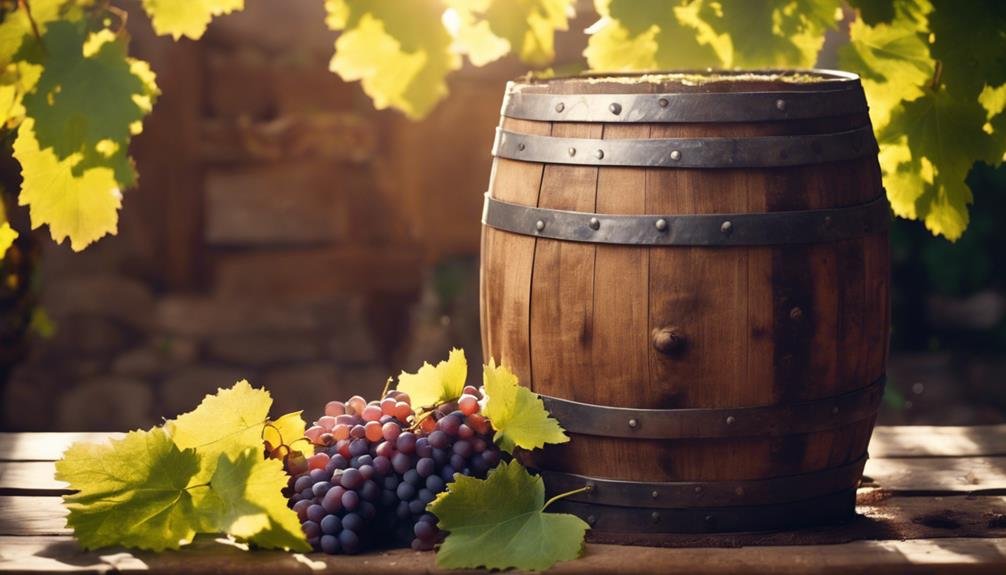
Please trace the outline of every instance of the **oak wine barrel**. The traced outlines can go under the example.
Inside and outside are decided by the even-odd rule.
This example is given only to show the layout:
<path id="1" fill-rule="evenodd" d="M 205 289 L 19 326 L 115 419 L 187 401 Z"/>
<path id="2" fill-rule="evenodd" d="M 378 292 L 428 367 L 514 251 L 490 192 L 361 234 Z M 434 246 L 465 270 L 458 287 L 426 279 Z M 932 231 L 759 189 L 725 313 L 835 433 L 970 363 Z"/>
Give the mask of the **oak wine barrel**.
<path id="1" fill-rule="evenodd" d="M 481 280 L 481 323 L 484 354 L 508 366 L 545 401 L 572 439 L 527 457 L 553 494 L 587 486 L 591 489 L 555 503 L 554 509 L 578 514 L 591 524 L 594 539 L 633 542 L 645 533 L 650 545 L 663 534 L 787 529 L 852 518 L 855 496 L 883 387 L 889 328 L 889 207 L 884 193 L 866 100 L 858 77 L 843 72 L 813 71 L 718 72 L 579 77 L 511 82 L 506 89 L 483 216 Z"/>

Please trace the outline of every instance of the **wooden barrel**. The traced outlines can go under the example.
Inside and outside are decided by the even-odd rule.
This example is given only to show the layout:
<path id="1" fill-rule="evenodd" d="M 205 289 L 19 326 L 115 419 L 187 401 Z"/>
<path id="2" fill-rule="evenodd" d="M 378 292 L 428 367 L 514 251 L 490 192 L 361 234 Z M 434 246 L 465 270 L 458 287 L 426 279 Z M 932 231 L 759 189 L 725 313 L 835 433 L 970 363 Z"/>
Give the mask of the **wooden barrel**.
<path id="1" fill-rule="evenodd" d="M 831 71 L 771 72 L 582 77 L 510 83 L 506 90 L 483 217 L 481 284 L 481 322 L 484 354 L 508 366 L 543 399 L 571 436 L 570 443 L 545 449 L 531 458 L 553 494 L 589 485 L 590 490 L 555 504 L 586 519 L 597 539 L 638 540 L 633 533 L 708 532 L 780 529 L 847 519 L 854 514 L 854 500 L 883 387 L 889 328 L 889 207 L 882 187 L 876 146 L 859 77 Z"/>

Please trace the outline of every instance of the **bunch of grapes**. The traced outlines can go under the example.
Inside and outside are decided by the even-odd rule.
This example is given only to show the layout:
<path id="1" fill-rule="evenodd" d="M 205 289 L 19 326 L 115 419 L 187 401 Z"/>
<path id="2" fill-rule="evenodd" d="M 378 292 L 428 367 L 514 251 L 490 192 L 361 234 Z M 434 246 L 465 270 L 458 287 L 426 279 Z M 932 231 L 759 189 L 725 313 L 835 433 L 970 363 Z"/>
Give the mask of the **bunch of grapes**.
<path id="1" fill-rule="evenodd" d="M 492 428 L 480 412 L 481 392 L 468 385 L 459 400 L 416 413 L 407 394 L 392 389 L 381 401 L 368 401 L 356 395 L 345 402 L 331 401 L 325 407 L 325 414 L 304 432 L 316 452 L 305 459 L 288 461 L 288 470 L 292 475 L 288 489 L 289 505 L 297 513 L 308 540 L 315 549 L 331 554 L 353 554 L 379 543 L 398 542 L 419 550 L 430 550 L 443 537 L 436 525 L 436 518 L 425 509 L 457 474 L 484 477 L 500 460 L 501 453 L 492 441 Z"/>

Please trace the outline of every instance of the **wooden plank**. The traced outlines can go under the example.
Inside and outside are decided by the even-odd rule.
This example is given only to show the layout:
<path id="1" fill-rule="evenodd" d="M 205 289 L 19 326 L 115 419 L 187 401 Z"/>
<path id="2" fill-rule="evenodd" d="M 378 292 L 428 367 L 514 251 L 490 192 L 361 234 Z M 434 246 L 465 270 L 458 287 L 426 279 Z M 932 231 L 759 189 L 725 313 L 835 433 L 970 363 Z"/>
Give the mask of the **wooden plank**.
<path id="1" fill-rule="evenodd" d="M 870 446 L 870 457 L 875 458 L 934 457 L 966 457 L 1006 455 L 1006 424 L 978 426 L 879 426 L 875 428 Z M 119 433 L 92 432 L 86 433 L 29 432 L 25 433 L 0 433 L 0 461 L 53 461 L 59 458 L 69 445 L 77 441 L 99 442 L 110 436 L 121 437 Z"/>
<path id="2" fill-rule="evenodd" d="M 78 441 L 95 442 L 102 442 L 111 437 L 121 437 L 122 433 L 104 432 L 77 432 L 73 433 L 55 432 L 36 432 L 14 433 L 0 433 L 0 461 L 54 461 L 60 458 L 65 450 L 73 443 Z"/>
<path id="3" fill-rule="evenodd" d="M 58 497 L 28 496 L 0 496 L 0 535 L 32 536 L 41 535 L 63 535 L 70 534 L 71 530 L 66 527 L 65 520 L 67 512 L 62 503 L 62 499 Z"/>
<path id="4" fill-rule="evenodd" d="M 1006 490 L 1006 457 L 970 457 L 966 458 L 945 458 L 869 459 L 864 473 L 866 485 L 879 487 L 888 492 L 967 493 L 977 491 Z M 55 471 L 54 462 L 0 462 L 0 493 L 10 495 L 20 494 L 51 495 L 64 493 L 66 484 L 53 479 Z"/>
<path id="5" fill-rule="evenodd" d="M 838 545 L 818 545 L 798 547 L 762 547 L 727 549 L 705 548 L 650 548 L 588 544 L 581 559 L 557 564 L 550 573 L 608 573 L 647 572 L 669 574 L 718 574 L 743 572 L 748 575 L 817 573 L 843 575 L 866 574 L 961 573 L 1001 575 L 1006 567 L 1006 539 L 947 538 L 904 541 L 864 541 Z M 301 573 L 329 568 L 335 572 L 392 572 L 402 575 L 428 573 L 435 570 L 435 554 L 401 550 L 351 556 L 306 555 L 264 551 L 246 552 L 211 539 L 198 540 L 182 553 L 156 553 L 113 550 L 84 552 L 68 537 L 23 538 L 1 537 L 0 572 L 155 573 L 200 572 L 229 573 Z"/>
<path id="6" fill-rule="evenodd" d="M 871 457 L 923 457 L 927 456 L 960 457 L 1006 455 L 1006 424 L 998 425 L 968 426 L 879 426 L 875 429 L 869 450 Z"/>
<path id="7" fill-rule="evenodd" d="M 878 489 L 864 489 L 860 493 L 857 509 L 859 515 L 849 523 L 801 530 L 753 533 L 699 534 L 643 534 L 629 538 L 639 544 L 670 547 L 696 547 L 703 546 L 726 547 L 778 545 L 834 544 L 867 539 L 916 539 L 950 537 L 1006 537 L 1006 496 L 966 496 L 961 494 L 950 496 L 897 496 Z M 23 536 L 68 535 L 71 531 L 65 527 L 66 512 L 59 497 L 47 496 L 0 496 L 0 535 Z M 603 542 L 602 534 L 598 534 L 598 542 Z"/>

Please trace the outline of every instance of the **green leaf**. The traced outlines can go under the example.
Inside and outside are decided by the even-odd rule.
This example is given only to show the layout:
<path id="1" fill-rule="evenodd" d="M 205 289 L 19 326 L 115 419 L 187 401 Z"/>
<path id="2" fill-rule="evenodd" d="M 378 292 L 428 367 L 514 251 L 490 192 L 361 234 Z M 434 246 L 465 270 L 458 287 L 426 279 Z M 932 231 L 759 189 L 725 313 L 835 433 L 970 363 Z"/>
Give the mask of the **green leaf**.
<path id="1" fill-rule="evenodd" d="M 554 37 L 557 30 L 565 30 L 569 27 L 567 15 L 571 13 L 573 4 L 572 0 L 490 0 L 489 5 L 484 13 L 493 34 L 508 41 L 509 46 L 524 62 L 534 66 L 544 66 L 555 58 Z"/>
<path id="2" fill-rule="evenodd" d="M 272 401 L 270 394 L 265 389 L 255 389 L 244 379 L 228 389 L 219 389 L 217 394 L 206 396 L 195 410 L 185 413 L 166 423 L 166 427 L 174 442 L 182 449 L 194 448 L 201 456 L 202 466 L 198 477 L 206 482 L 213 475 L 220 455 L 241 453 L 248 448 L 263 449 L 263 430 L 268 419 L 268 414 Z"/>
<path id="3" fill-rule="evenodd" d="M 570 441 L 558 421 L 550 417 L 540 397 L 527 388 L 519 385 L 517 377 L 505 367 L 499 366 L 491 359 L 489 364 L 484 366 L 483 382 L 486 398 L 482 413 L 489 419 L 496 432 L 493 440 L 504 450 L 512 453 L 515 446 L 525 449 L 537 449 L 548 443 L 564 443 Z"/>
<path id="4" fill-rule="evenodd" d="M 68 482 L 70 488 L 79 492 L 63 497 L 69 512 L 67 522 L 83 548 L 88 549 L 117 545 L 155 550 L 174 549 L 194 538 L 197 517 L 190 483 L 199 469 L 199 458 L 193 449 L 180 450 L 162 429 L 155 428 L 149 431 L 133 431 L 107 445 L 74 443 L 56 464 L 56 479 Z"/>
<path id="5" fill-rule="evenodd" d="M 32 0 L 30 4 L 32 17 L 30 20 L 21 3 L 12 11 L 4 14 L 3 20 L 0 24 L 0 68 L 5 68 L 15 59 L 15 55 L 22 49 L 26 38 L 33 42 L 35 41 L 31 21 L 34 20 L 40 34 L 44 33 L 48 24 L 60 17 L 69 0 Z M 79 14 L 67 15 L 78 19 Z"/>
<path id="6" fill-rule="evenodd" d="M 32 229 L 49 224 L 51 237 L 58 243 L 69 237 L 72 250 L 78 251 L 107 234 L 115 234 L 117 227 L 117 212 L 121 205 L 122 196 L 113 170 L 103 167 L 90 168 L 79 173 L 78 167 L 83 159 L 82 154 L 73 154 L 65 159 L 59 159 L 51 149 L 41 149 L 34 133 L 34 119 L 28 118 L 21 123 L 13 146 L 14 156 L 21 165 L 22 186 L 18 205 L 28 206 Z"/>
<path id="7" fill-rule="evenodd" d="M 425 362 L 415 375 L 404 372 L 399 376 L 397 389 L 408 394 L 414 407 L 421 408 L 430 407 L 440 403 L 458 399 L 462 394 L 467 374 L 467 363 L 463 350 L 457 349 L 451 349 L 448 360 L 439 362 L 435 367 Z"/>
<path id="8" fill-rule="evenodd" d="M 392 107 L 415 119 L 423 118 L 447 93 L 446 74 L 461 67 L 461 57 L 452 50 L 452 39 L 442 23 L 443 5 L 438 2 L 401 2 L 397 0 L 328 0 L 325 4 L 328 14 L 325 22 L 335 30 L 342 31 L 335 44 L 335 52 L 329 68 L 347 81 L 359 81 L 377 109 Z"/>
<path id="9" fill-rule="evenodd" d="M 972 195 L 964 180 L 976 160 L 981 160 L 994 164 L 1001 160 L 1003 145 L 982 129 L 986 121 L 986 110 L 976 101 L 963 101 L 954 97 L 945 90 L 938 90 L 906 103 L 893 114 L 890 123 L 880 132 L 881 158 L 885 172 L 885 183 L 895 213 L 904 217 L 924 219 L 926 227 L 935 234 L 943 235 L 952 241 L 959 238 L 967 226 L 969 219 L 967 207 L 972 201 Z"/>
<path id="10" fill-rule="evenodd" d="M 80 152 L 85 158 L 101 154 L 100 145 L 107 141 L 124 151 L 128 146 L 131 134 L 130 127 L 141 120 L 150 109 L 149 104 L 144 106 L 137 99 L 149 98 L 150 87 L 141 76 L 135 74 L 126 53 L 125 41 L 118 39 L 109 29 L 90 35 L 83 23 L 59 21 L 50 24 L 43 38 L 45 49 L 44 67 L 34 90 L 23 97 L 27 114 L 35 120 L 35 132 L 41 148 L 51 148 L 60 160 Z"/>
<path id="11" fill-rule="evenodd" d="M 872 123 L 878 130 L 886 126 L 894 109 L 904 101 L 910 101 L 922 96 L 924 88 L 933 76 L 935 64 L 929 54 L 927 20 L 927 15 L 931 8 L 926 0 L 921 0 L 917 3 L 903 1 L 898 4 L 896 18 L 889 24 L 868 25 L 864 20 L 858 19 L 850 24 L 850 42 L 839 50 L 839 63 L 842 68 L 860 74 L 868 99 Z"/>
<path id="12" fill-rule="evenodd" d="M 152 20 L 153 28 L 158 35 L 171 35 L 176 41 L 183 36 L 196 40 L 202 36 L 213 17 L 244 9 L 244 0 L 143 0 L 143 6 Z"/>
<path id="13" fill-rule="evenodd" d="M 281 492 L 289 480 L 280 461 L 272 459 L 263 459 L 260 449 L 250 448 L 240 453 L 233 461 L 226 453 L 220 455 L 210 483 L 209 493 L 199 502 L 202 530 L 206 532 L 223 532 L 265 548 L 276 548 L 297 551 L 309 551 L 310 547 L 305 540 L 296 513 L 287 506 L 287 501 Z"/>
<path id="14" fill-rule="evenodd" d="M 6 213 L 2 202 L 0 202 L 0 262 L 2 262 L 7 251 L 18 236 L 18 232 L 11 227 L 6 215 Z"/>
<path id="15" fill-rule="evenodd" d="M 578 558 L 582 551 L 585 532 L 590 527 L 579 518 L 568 514 L 544 513 L 544 485 L 540 477 L 531 476 L 518 461 L 500 464 L 483 480 L 460 475 L 427 507 L 439 520 L 438 526 L 449 533 L 436 555 L 437 565 L 445 569 L 465 569 L 470 568 L 544 570 L 558 562 Z"/>
<path id="16" fill-rule="evenodd" d="M 895 0 L 850 0 L 850 6 L 858 10 L 860 16 L 865 23 L 871 26 L 881 23 L 889 23 L 895 18 Z"/>

